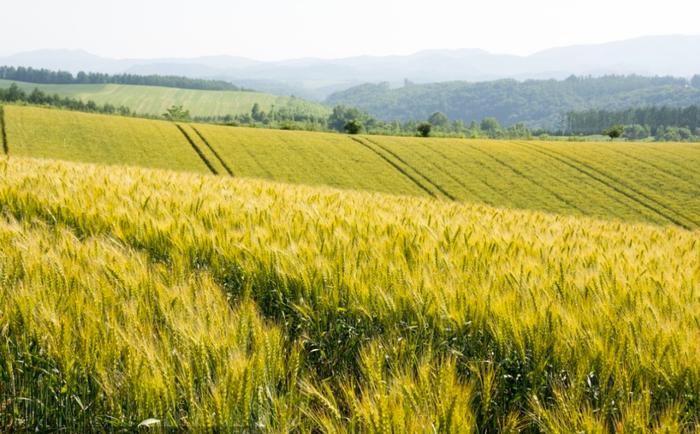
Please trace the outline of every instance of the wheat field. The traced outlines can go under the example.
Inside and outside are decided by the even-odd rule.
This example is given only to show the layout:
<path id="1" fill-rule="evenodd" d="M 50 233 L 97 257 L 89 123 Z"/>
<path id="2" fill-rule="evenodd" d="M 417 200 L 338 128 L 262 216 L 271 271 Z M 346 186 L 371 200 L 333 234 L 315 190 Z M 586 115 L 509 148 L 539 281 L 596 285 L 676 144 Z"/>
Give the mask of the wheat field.
<path id="1" fill-rule="evenodd" d="M 638 224 L 438 200 L 128 167 L 112 167 L 11 157 L 0 162 L 0 328 L 0 427 L 3 431 L 45 428 L 74 431 L 135 430 L 139 424 L 179 430 L 269 432 L 697 432 L 700 418 L 700 233 L 672 225 Z"/>
<path id="2" fill-rule="evenodd" d="M 280 182 L 429 197 L 444 201 L 480 203 L 493 206 L 623 221 L 673 225 L 692 230 L 700 226 L 700 145 L 684 143 L 577 142 L 516 141 L 394 137 L 260 129 L 169 122 L 9 105 L 4 108 L 5 139 L 3 143 L 10 155 L 121 165 L 130 165 L 214 174 L 229 177 L 257 178 Z"/>

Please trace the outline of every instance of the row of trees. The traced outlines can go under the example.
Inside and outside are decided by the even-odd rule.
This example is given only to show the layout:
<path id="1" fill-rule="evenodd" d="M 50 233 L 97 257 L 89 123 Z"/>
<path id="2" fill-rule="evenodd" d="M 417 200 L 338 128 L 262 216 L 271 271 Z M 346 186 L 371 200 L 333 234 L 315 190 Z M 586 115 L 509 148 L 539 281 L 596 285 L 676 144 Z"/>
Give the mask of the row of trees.
<path id="1" fill-rule="evenodd" d="M 461 121 L 451 121 L 444 113 L 436 112 L 425 121 L 387 122 L 379 120 L 356 108 L 340 105 L 334 107 L 330 115 L 326 116 L 315 115 L 298 109 L 284 107 L 280 108 L 272 107 L 266 112 L 256 102 L 249 113 L 212 117 L 194 116 L 193 120 L 202 122 L 221 123 L 234 126 L 238 125 L 273 128 L 319 131 L 334 131 L 351 134 L 361 133 L 410 136 L 472 137 L 507 138 L 528 138 L 534 134 L 525 124 L 516 124 L 507 128 L 502 126 L 495 117 L 488 117 L 479 122 L 472 122 L 468 125 Z M 163 115 L 166 119 L 179 120 L 190 120 L 189 113 L 181 106 L 173 106 Z"/>
<path id="2" fill-rule="evenodd" d="M 617 124 L 603 130 L 602 133 L 612 139 L 621 138 L 632 140 L 644 140 L 652 138 L 658 141 L 691 141 L 695 142 L 700 141 L 700 127 L 693 130 L 687 127 L 665 126 L 658 126 L 653 134 L 651 128 L 647 125 L 632 124 L 628 125 Z"/>
<path id="3" fill-rule="evenodd" d="M 56 94 L 52 95 L 46 93 L 35 88 L 32 92 L 28 93 L 21 89 L 14 83 L 9 88 L 5 89 L 0 88 L 0 101 L 11 103 L 24 103 L 38 105 L 47 105 L 77 111 L 111 114 L 117 114 L 127 116 L 134 115 L 128 107 L 122 106 L 118 107 L 110 104 L 99 105 L 92 101 L 84 101 L 67 97 L 63 98 Z"/>
<path id="4" fill-rule="evenodd" d="M 196 79 L 178 76 L 121 74 L 113 75 L 101 73 L 93 73 L 79 72 L 75 75 L 65 71 L 54 71 L 46 69 L 36 69 L 29 67 L 18 67 L 0 66 L 0 79 L 11 80 L 40 84 L 119 84 L 142 85 L 202 90 L 242 90 L 241 88 L 225 81 L 215 80 Z"/>
<path id="5" fill-rule="evenodd" d="M 379 120 L 356 108 L 340 105 L 335 107 L 328 119 L 327 125 L 329 129 L 352 134 L 363 132 L 374 134 L 407 135 L 433 136 L 508 138 L 524 138 L 533 136 L 531 130 L 521 122 L 504 129 L 495 117 L 486 117 L 480 122 L 473 121 L 468 125 L 461 120 L 451 121 L 443 112 L 435 112 L 424 121 L 416 120 L 401 122 L 397 121 L 387 122 Z"/>
<path id="6" fill-rule="evenodd" d="M 700 106 L 696 105 L 685 107 L 671 107 L 670 106 L 634 108 L 616 111 L 602 110 L 573 111 L 566 114 L 566 133 L 577 135 L 595 134 L 613 125 L 638 125 L 648 130 L 648 136 L 656 136 L 659 129 L 671 127 L 686 128 L 692 131 L 700 127 Z M 642 133 L 641 129 L 637 132 Z"/>
<path id="7" fill-rule="evenodd" d="M 565 80 L 501 80 L 482 82 L 453 82 L 422 84 L 410 84 L 396 89 L 389 84 L 365 84 L 333 94 L 327 98 L 326 103 L 332 106 L 341 105 L 356 107 L 380 119 L 406 121 L 413 119 L 426 119 L 433 113 L 439 111 L 446 114 L 450 119 L 468 121 L 494 116 L 501 124 L 510 125 L 522 122 L 532 127 L 563 131 L 562 114 L 588 107 L 595 107 L 613 111 L 631 107 L 664 106 L 681 107 L 700 104 L 700 75 L 691 79 L 671 77 L 645 77 L 632 75 L 626 76 L 585 77 L 572 76 Z"/>
<path id="8" fill-rule="evenodd" d="M 193 119 L 200 122 L 219 123 L 236 126 L 236 125 L 259 126 L 270 128 L 305 130 L 325 130 L 327 125 L 328 117 L 311 113 L 301 105 L 293 104 L 286 107 L 279 107 L 271 106 L 269 110 L 265 111 L 258 103 L 254 103 L 250 112 L 236 115 L 214 116 L 195 116 Z"/>

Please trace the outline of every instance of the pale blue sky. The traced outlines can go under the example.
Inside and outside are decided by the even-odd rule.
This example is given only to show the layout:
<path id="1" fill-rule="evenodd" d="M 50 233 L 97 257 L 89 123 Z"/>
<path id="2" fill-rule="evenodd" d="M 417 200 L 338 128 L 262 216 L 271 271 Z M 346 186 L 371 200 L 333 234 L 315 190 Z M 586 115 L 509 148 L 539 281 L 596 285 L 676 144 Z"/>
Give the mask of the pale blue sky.
<path id="1" fill-rule="evenodd" d="M 0 54 L 44 48 L 78 48 L 109 57 L 185 57 L 222 54 L 237 55 L 264 60 L 312 56 L 329 58 L 359 55 L 407 54 L 428 48 L 480 48 L 499 53 L 526 54 L 549 47 L 584 43 L 595 43 L 646 35 L 671 34 L 700 34 L 700 2 L 696 0 L 584 0 L 490 0 L 469 1 L 447 0 L 252 0 L 248 1 L 200 0 L 131 0 L 109 1 L 87 0 L 8 0 L 2 5 L 3 23 L 0 27 Z"/>

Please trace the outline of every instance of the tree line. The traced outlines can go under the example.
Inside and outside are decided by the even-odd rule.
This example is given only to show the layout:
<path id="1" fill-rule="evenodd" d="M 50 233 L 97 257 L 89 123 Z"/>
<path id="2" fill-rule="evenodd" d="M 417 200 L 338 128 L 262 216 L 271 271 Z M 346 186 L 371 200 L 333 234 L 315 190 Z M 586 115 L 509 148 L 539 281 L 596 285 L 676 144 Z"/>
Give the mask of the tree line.
<path id="1" fill-rule="evenodd" d="M 469 122 L 494 116 L 502 125 L 526 124 L 532 128 L 543 128 L 553 131 L 563 130 L 564 115 L 568 112 L 590 109 L 623 110 L 629 107 L 661 106 L 682 107 L 700 104 L 700 75 L 691 79 L 672 77 L 612 76 L 590 77 L 572 76 L 564 80 L 531 80 L 519 81 L 510 79 L 481 82 L 452 82 L 421 84 L 407 83 L 402 87 L 393 87 L 387 83 L 361 85 L 329 96 L 325 103 L 331 106 L 340 105 L 356 107 L 380 119 L 406 121 L 413 119 L 426 119 L 436 112 L 442 112 L 451 119 Z"/>
<path id="2" fill-rule="evenodd" d="M 442 112 L 432 113 L 426 120 L 392 121 L 382 121 L 357 108 L 341 105 L 337 105 L 333 110 L 327 121 L 327 129 L 353 134 L 362 133 L 387 135 L 452 137 L 469 138 L 528 138 L 536 134 L 545 134 L 544 130 L 533 131 L 524 124 L 519 123 L 504 128 L 495 117 L 486 117 L 480 121 L 472 121 L 468 124 L 460 120 L 451 120 Z"/>
<path id="3" fill-rule="evenodd" d="M 488 117 L 479 122 L 473 121 L 469 125 L 460 120 L 452 121 L 443 113 L 435 112 L 426 120 L 396 121 L 384 122 L 359 109 L 342 105 L 335 106 L 329 116 L 320 116 L 293 109 L 272 107 L 264 112 L 256 102 L 249 113 L 214 117 L 194 116 L 193 120 L 201 122 L 220 123 L 233 126 L 242 126 L 313 131 L 332 131 L 351 134 L 365 133 L 369 134 L 411 136 L 465 137 L 506 138 L 529 138 L 536 134 L 545 134 L 545 130 L 531 131 L 524 123 L 503 127 L 495 117 Z M 172 107 L 175 113 L 186 113 L 182 107 Z M 167 113 L 163 116 L 169 119 L 173 117 L 172 113 Z M 191 119 L 187 116 L 179 120 Z"/>
<path id="4" fill-rule="evenodd" d="M 116 84 L 141 85 L 200 90 L 225 90 L 238 91 L 243 89 L 231 83 L 220 80 L 197 79 L 178 76 L 121 74 L 112 75 L 103 73 L 85 72 L 79 72 L 75 75 L 66 71 L 54 71 L 46 69 L 36 69 L 29 67 L 22 67 L 0 66 L 0 79 L 11 80 L 40 84 Z"/>
<path id="5" fill-rule="evenodd" d="M 566 134 L 583 135 L 598 134 L 615 126 L 622 127 L 621 137 L 638 140 L 653 137 L 662 140 L 691 140 L 695 136 L 700 136 L 700 105 L 692 105 L 685 107 L 653 106 L 612 111 L 595 109 L 582 111 L 573 111 L 566 114 Z"/>

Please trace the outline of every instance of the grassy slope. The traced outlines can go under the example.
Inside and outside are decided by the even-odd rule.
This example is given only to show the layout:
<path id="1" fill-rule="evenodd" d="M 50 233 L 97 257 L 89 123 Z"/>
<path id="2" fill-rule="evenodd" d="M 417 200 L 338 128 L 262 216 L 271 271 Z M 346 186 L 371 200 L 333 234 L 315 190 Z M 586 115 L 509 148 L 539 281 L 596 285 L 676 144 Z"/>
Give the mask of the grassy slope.
<path id="1" fill-rule="evenodd" d="M 193 431 L 213 426 L 222 431 L 351 430 L 365 432 L 515 432 L 524 427 L 543 432 L 693 432 L 700 420 L 699 233 L 668 227 L 624 224 L 422 199 L 129 168 L 112 168 L 11 158 L 0 166 L 0 328 L 5 344 L 0 347 L 0 382 L 12 411 L 0 412 L 0 427 L 75 427 L 133 426 L 149 416 Z M 15 417 L 34 410 L 33 419 Z"/>
<path id="2" fill-rule="evenodd" d="M 360 145 L 348 136 L 329 133 L 312 133 L 295 131 L 268 130 L 244 128 L 235 128 L 207 125 L 196 125 L 195 127 L 229 165 L 237 176 L 264 178 L 278 181 L 331 186 L 352 189 L 361 189 L 400 194 L 422 194 L 422 190 L 379 156 Z"/>
<path id="3" fill-rule="evenodd" d="M 615 217 L 628 220 L 640 220 L 665 224 L 672 223 L 691 228 L 700 228 L 700 176 L 695 168 L 700 166 L 700 146 L 696 144 L 648 143 L 583 143 L 516 141 L 497 141 L 401 138 L 395 137 L 366 137 L 362 139 L 384 154 L 393 158 L 408 170 L 439 186 L 448 195 L 459 200 L 476 201 L 501 206 L 606 217 Z"/>
<path id="4" fill-rule="evenodd" d="M 254 103 L 260 104 L 261 108 L 266 111 L 273 105 L 277 108 L 287 107 L 305 113 L 324 115 L 328 113 L 328 109 L 322 105 L 295 98 L 255 92 L 209 91 L 143 86 L 109 84 L 85 85 L 52 85 L 16 82 L 19 86 L 29 92 L 36 88 L 50 94 L 57 94 L 63 97 L 72 97 L 86 101 L 91 100 L 101 105 L 107 103 L 117 106 L 126 106 L 140 114 L 160 115 L 169 107 L 175 104 L 183 106 L 196 116 L 219 116 L 249 113 Z M 0 87 L 9 87 L 12 81 L 0 80 Z"/>
<path id="5" fill-rule="evenodd" d="M 207 168 L 193 151 L 190 145 L 173 123 L 114 116 L 97 115 L 29 107 L 4 106 L 9 151 L 11 155 L 25 156 L 111 164 L 122 164 L 207 173 Z"/>
<path id="6" fill-rule="evenodd" d="M 700 146 L 693 144 L 586 143 L 407 138 L 376 136 L 353 137 L 312 133 L 229 128 L 203 125 L 196 127 L 220 153 L 237 174 L 281 181 L 328 185 L 399 193 L 428 194 L 443 199 L 477 202 L 498 206 L 666 224 L 674 224 L 689 228 L 700 228 L 700 176 L 695 168 L 700 166 Z M 379 156 L 382 165 L 394 169 L 394 177 L 387 179 L 382 173 L 376 178 L 366 178 L 372 167 L 360 172 L 351 169 L 352 165 L 370 157 L 365 164 L 375 164 Z M 395 187 L 399 179 L 408 182 L 409 189 Z"/>
<path id="7" fill-rule="evenodd" d="M 407 138 L 376 136 L 350 136 L 335 134 L 181 124 L 184 130 L 218 174 L 262 178 L 278 181 L 414 195 L 429 195 L 446 200 L 478 202 L 495 206 L 665 224 L 673 224 L 686 228 L 700 228 L 700 146 L 696 144 L 668 143 L 588 143 Z M 8 106 L 5 111 L 10 154 L 95 162 L 134 164 L 153 167 L 203 171 L 207 168 L 175 125 L 162 122 Z"/>

